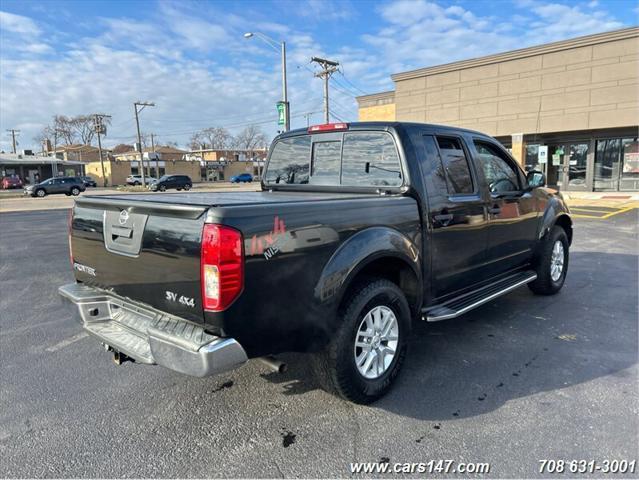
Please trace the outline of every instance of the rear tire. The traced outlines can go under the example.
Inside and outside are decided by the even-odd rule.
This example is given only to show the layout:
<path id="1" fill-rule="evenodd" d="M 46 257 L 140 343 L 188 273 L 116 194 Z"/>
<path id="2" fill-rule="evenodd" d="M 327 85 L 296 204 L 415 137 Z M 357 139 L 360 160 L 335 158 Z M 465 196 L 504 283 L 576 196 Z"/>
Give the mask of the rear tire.
<path id="1" fill-rule="evenodd" d="M 380 398 L 389 391 L 401 368 L 405 359 L 411 318 L 409 305 L 403 293 L 397 285 L 385 279 L 377 279 L 373 278 L 359 284 L 351 293 L 339 310 L 337 326 L 328 344 L 322 352 L 314 355 L 314 364 L 316 375 L 323 388 L 329 392 L 356 403 L 368 404 Z"/>
<path id="2" fill-rule="evenodd" d="M 537 274 L 537 279 L 528 284 L 530 290 L 539 295 L 554 295 L 563 287 L 568 269 L 569 257 L 569 245 L 568 238 L 564 229 L 558 226 L 554 226 L 540 245 L 540 249 L 535 270 Z"/>
<path id="3" fill-rule="evenodd" d="M 191 189 L 191 186 L 189 185 L 185 185 L 184 188 L 185 191 L 187 191 Z"/>

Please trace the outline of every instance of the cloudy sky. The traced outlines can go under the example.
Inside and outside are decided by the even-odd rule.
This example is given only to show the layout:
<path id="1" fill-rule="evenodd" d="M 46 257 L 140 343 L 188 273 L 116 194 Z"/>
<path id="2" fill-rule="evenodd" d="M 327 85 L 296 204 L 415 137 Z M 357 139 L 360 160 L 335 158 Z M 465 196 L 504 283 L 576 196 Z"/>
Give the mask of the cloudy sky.
<path id="1" fill-rule="evenodd" d="M 175 141 L 184 146 L 194 131 L 211 126 L 225 126 L 234 132 L 253 122 L 273 137 L 277 130 L 276 102 L 281 98 L 279 53 L 258 38 L 244 39 L 244 32 L 256 31 L 287 42 L 292 127 L 305 126 L 309 114 L 311 123 L 322 123 L 322 82 L 313 76 L 312 55 L 338 60 L 342 70 L 331 79 L 331 104 L 337 120 L 356 120 L 356 95 L 392 89 L 391 73 L 636 25 L 639 13 L 633 0 L 552 1 L 540 0 L 487 1 L 473 0 L 395 0 L 374 2 L 361 0 L 235 1 L 142 0 L 120 1 L 1 0 L 0 7 L 0 149 L 10 151 L 9 127 L 21 130 L 18 149 L 36 147 L 33 137 L 55 114 L 72 115 L 92 113 L 112 114 L 113 120 L 105 144 L 132 143 L 135 133 L 133 101 L 146 99 L 157 104 L 141 113 L 142 131 L 157 134 L 162 141 Z"/>

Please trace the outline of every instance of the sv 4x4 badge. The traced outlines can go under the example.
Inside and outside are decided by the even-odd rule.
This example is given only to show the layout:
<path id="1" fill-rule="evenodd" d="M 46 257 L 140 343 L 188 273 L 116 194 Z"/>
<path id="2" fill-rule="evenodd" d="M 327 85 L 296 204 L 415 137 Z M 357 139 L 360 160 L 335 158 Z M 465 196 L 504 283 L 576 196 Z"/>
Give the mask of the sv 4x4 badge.
<path id="1" fill-rule="evenodd" d="M 183 295 L 178 296 L 178 294 L 174 292 L 169 291 L 165 291 L 165 299 L 170 302 L 179 303 L 186 306 L 193 308 L 195 307 L 195 302 L 193 297 L 187 297 Z"/>

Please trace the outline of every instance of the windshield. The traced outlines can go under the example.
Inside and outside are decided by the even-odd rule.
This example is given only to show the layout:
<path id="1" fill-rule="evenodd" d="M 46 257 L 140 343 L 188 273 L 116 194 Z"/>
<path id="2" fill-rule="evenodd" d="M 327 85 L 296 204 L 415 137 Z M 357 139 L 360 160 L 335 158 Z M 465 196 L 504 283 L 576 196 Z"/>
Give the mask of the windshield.
<path id="1" fill-rule="evenodd" d="M 341 135 L 305 135 L 281 139 L 274 145 L 264 178 L 265 184 L 307 184 L 331 186 L 402 186 L 403 180 L 399 155 L 393 138 L 388 132 L 374 132 L 346 132 Z"/>

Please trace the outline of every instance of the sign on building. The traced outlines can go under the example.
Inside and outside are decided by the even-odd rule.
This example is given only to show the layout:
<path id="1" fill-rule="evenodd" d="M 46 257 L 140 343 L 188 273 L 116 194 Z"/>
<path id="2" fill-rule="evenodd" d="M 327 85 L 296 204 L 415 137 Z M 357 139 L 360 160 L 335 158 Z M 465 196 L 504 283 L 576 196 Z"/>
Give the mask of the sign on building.
<path id="1" fill-rule="evenodd" d="M 547 163 L 548 153 L 548 146 L 539 146 L 538 153 L 538 163 L 541 164 L 545 164 Z"/>

